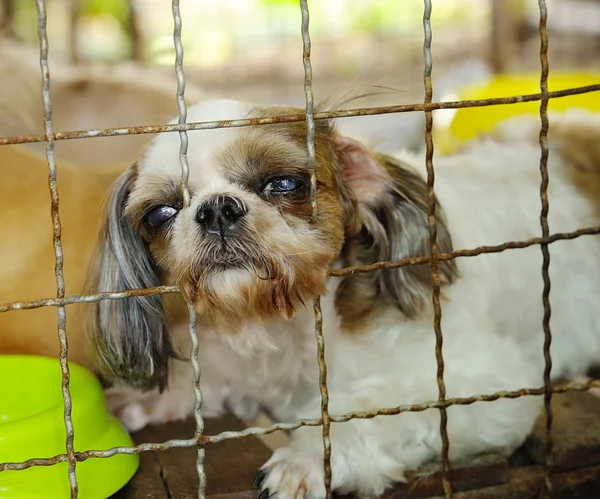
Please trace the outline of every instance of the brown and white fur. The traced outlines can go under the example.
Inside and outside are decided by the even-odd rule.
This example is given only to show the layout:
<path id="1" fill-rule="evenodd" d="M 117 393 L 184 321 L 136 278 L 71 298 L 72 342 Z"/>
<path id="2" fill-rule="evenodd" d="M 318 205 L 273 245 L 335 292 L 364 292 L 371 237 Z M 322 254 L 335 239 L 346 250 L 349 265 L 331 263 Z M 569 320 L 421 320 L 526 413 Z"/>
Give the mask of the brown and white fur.
<path id="1" fill-rule="evenodd" d="M 216 416 L 228 408 L 247 419 L 263 406 L 281 422 L 321 416 L 312 299 L 321 292 L 331 414 L 436 400 L 438 396 L 429 268 L 421 266 L 327 279 L 327 269 L 428 254 L 427 203 L 423 155 L 400 153 L 395 157 L 383 156 L 337 133 L 329 121 L 316 122 L 317 218 L 311 219 L 305 123 L 189 132 L 190 206 L 184 209 L 180 193 L 179 138 L 177 134 L 160 134 L 115 185 L 91 270 L 89 292 L 108 291 L 178 283 L 197 309 L 205 416 Z M 542 385 L 543 358 L 541 254 L 539 246 L 441 263 L 445 374 L 448 398 Z M 511 120 L 492 137 L 481 137 L 455 156 L 435 158 L 438 236 L 440 252 L 538 236 L 540 232 L 538 120 Z M 104 373 L 124 382 L 109 390 L 110 401 L 129 428 L 186 417 L 192 412 L 191 366 L 185 359 L 189 351 L 186 308 L 180 295 L 113 300 L 90 305 L 89 333 Z M 439 411 L 429 410 L 332 425 L 332 481 L 335 490 L 376 496 L 425 461 L 440 456 Z M 600 238 L 593 236 L 551 244 L 553 376 L 583 372 L 600 358 L 600 327 L 594 310 L 600 293 Z M 550 231 L 568 231 L 600 223 L 600 117 L 580 112 L 550 119 Z M 450 455 L 453 460 L 492 450 L 509 454 L 524 441 L 542 403 L 537 396 L 448 408 Z M 321 428 L 301 428 L 293 433 L 290 445 L 277 450 L 258 475 L 263 496 L 324 498 Z M 202 103 L 189 109 L 188 120 L 198 121 L 282 114 L 301 111 L 222 100 Z M 287 194 L 275 191 L 295 185 Z"/>
<path id="2" fill-rule="evenodd" d="M 1 254 L 0 263 L 0 302 L 29 301 L 56 297 L 55 267 L 52 220 L 50 214 L 50 197 L 48 185 L 48 169 L 46 158 L 19 145 L 0 146 L 0 170 L 2 174 L 0 185 L 0 205 L 4 220 L 0 227 Z M 81 294 L 84 289 L 88 264 L 100 230 L 105 199 L 110 187 L 126 167 L 122 166 L 83 167 L 58 161 L 57 174 L 60 202 L 61 233 L 64 261 L 64 275 L 67 295 Z M 55 307 L 43 307 L 31 310 L 18 310 L 0 314 L 0 353 L 14 353 L 58 356 L 60 349 L 57 333 L 57 311 Z M 69 305 L 66 310 L 70 360 L 90 368 L 94 367 L 83 329 L 83 305 Z"/>
<path id="3" fill-rule="evenodd" d="M 169 119 L 176 111 L 175 74 L 162 68 L 151 68 L 135 62 L 116 65 L 74 65 L 66 62 L 50 50 L 51 92 L 53 126 L 56 132 L 160 124 Z M 41 79 L 38 48 L 5 38 L 0 33 L 0 74 L 2 78 L 2 91 L 0 95 L 0 135 L 44 134 L 44 130 Z M 149 134 L 109 137 L 96 137 L 92 140 L 65 140 L 56 142 L 56 158 L 80 166 L 100 166 L 117 163 L 130 164 L 135 160 L 141 148 L 151 140 Z M 209 93 L 189 80 L 186 89 L 186 97 L 195 101 L 212 97 Z M 32 143 L 25 146 L 43 155 L 45 143 Z"/>

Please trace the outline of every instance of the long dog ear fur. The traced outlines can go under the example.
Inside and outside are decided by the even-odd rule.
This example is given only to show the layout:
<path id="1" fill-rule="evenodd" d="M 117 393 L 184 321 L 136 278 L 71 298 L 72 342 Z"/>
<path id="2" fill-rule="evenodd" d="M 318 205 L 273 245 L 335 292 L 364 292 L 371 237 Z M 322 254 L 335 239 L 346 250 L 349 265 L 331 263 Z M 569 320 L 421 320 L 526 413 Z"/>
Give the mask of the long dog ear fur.
<path id="1" fill-rule="evenodd" d="M 89 305 L 86 324 L 86 331 L 91 341 L 100 372 L 109 378 L 123 381 L 138 388 L 149 389 L 158 386 L 161 391 L 167 384 L 169 357 L 173 356 L 169 333 L 167 329 L 162 295 L 102 300 Z M 156 273 L 154 262 L 146 245 L 137 230 L 123 213 L 136 172 L 135 165 L 117 180 L 107 205 L 106 217 L 88 273 L 88 292 L 93 293 L 155 287 L 162 285 Z"/>
<path id="2" fill-rule="evenodd" d="M 353 140 L 334 134 L 339 164 L 344 178 L 357 203 L 357 215 L 361 228 L 360 233 L 348 235 L 343 253 L 344 265 L 371 264 L 378 261 L 394 261 L 409 257 L 425 256 L 430 254 L 427 207 L 428 199 L 426 183 L 414 172 L 398 161 L 388 156 L 370 153 L 363 145 Z M 336 305 L 349 324 L 358 320 L 385 303 L 393 302 L 406 317 L 416 317 L 431 301 L 432 285 L 430 265 L 407 265 L 397 269 L 380 271 L 346 277 L 339 286 Z M 452 241 L 441 208 L 438 204 L 436 211 L 437 241 L 440 252 L 452 252 Z M 439 262 L 439 274 L 442 285 L 452 282 L 457 275 L 456 264 L 452 261 Z"/>

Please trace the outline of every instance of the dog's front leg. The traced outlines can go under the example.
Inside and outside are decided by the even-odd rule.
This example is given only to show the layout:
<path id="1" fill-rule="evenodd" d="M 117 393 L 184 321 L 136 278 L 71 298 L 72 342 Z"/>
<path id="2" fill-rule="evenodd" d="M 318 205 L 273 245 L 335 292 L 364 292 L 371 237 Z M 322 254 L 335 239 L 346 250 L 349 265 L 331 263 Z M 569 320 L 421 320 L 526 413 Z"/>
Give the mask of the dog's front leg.
<path id="1" fill-rule="evenodd" d="M 169 375 L 169 383 L 167 387 L 162 393 L 156 388 L 148 391 L 144 391 L 125 385 L 117 383 L 104 392 L 106 402 L 110 411 L 117 416 L 130 431 L 137 431 L 148 425 L 162 424 L 185 419 L 193 414 L 194 394 L 191 383 L 192 373 L 191 363 L 187 361 L 172 360 Z M 212 370 L 207 369 L 202 372 L 201 384 L 203 397 L 202 412 L 203 417 L 218 417 L 226 411 L 225 404 L 227 389 L 222 379 L 216 376 Z"/>
<path id="2" fill-rule="evenodd" d="M 435 411 L 427 411 L 418 415 L 406 414 L 395 416 L 382 416 L 371 419 L 354 419 L 348 422 L 331 424 L 331 457 L 332 489 L 339 493 L 357 493 L 364 497 L 374 497 L 380 495 L 393 482 L 404 481 L 404 471 L 417 466 L 431 456 L 432 450 L 418 436 L 421 427 L 420 437 L 430 429 L 439 427 L 439 414 Z M 261 490 L 261 499 L 271 496 L 281 499 L 292 499 L 308 497 L 315 499 L 325 499 L 322 427 L 302 427 L 294 431 L 289 446 L 277 450 L 257 474 L 254 485 Z M 331 394 L 330 414 L 341 414 L 357 408 L 357 401 L 353 394 Z M 299 418 L 320 418 L 320 399 L 316 399 L 299 414 Z M 437 438 L 432 430 L 432 438 Z"/>
<path id="3" fill-rule="evenodd" d="M 366 498 L 381 495 L 391 483 L 405 480 L 404 472 L 416 469 L 428 460 L 439 459 L 441 454 L 440 413 L 436 408 L 418 412 L 408 412 L 331 424 L 331 458 L 332 490 L 341 493 L 354 493 Z M 450 441 L 450 460 L 464 459 L 477 454 L 492 451 L 508 455 L 522 443 L 530 431 L 540 408 L 541 399 L 537 397 L 522 397 L 512 400 L 508 399 L 449 407 L 447 429 Z M 261 499 L 272 495 L 279 499 L 311 498 L 321 499 L 325 498 L 322 427 L 302 427 L 294 432 L 289 446 L 277 450 L 259 472 L 255 484 L 262 489 Z M 412 404 L 436 399 L 437 391 L 434 377 L 418 376 L 394 377 L 394 383 L 384 377 L 364 378 L 352 384 L 348 391 L 330 390 L 329 412 L 334 416 L 356 411 L 370 411 L 378 407 L 392 407 L 398 404 Z M 471 366 L 471 370 L 458 369 L 462 364 L 452 362 L 452 351 L 448 352 L 449 367 L 445 377 L 452 396 L 462 397 L 513 389 L 519 386 L 535 386 L 540 377 L 535 369 L 517 361 L 519 356 L 515 353 L 499 366 L 482 352 L 475 349 L 461 354 L 464 363 Z M 316 398 L 297 415 L 297 419 L 320 418 L 320 398 Z M 431 372 L 431 366 L 423 361 L 424 371 Z M 495 355 L 502 350 L 491 348 Z"/>

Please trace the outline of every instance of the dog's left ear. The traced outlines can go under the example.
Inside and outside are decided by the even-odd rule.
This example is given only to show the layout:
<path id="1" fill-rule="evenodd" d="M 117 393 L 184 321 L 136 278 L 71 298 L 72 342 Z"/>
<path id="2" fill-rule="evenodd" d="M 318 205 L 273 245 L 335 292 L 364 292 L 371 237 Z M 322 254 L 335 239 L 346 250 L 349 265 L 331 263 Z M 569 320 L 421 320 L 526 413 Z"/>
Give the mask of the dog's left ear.
<path id="1" fill-rule="evenodd" d="M 167 384 L 169 359 L 174 356 L 166 321 L 165 311 L 161 295 L 150 295 L 97 301 L 88 305 L 85 324 L 88 337 L 92 345 L 99 369 L 110 378 L 118 379 L 138 388 L 149 389 L 157 386 L 161 391 Z M 87 288 L 90 293 L 157 287 L 161 285 L 154 262 L 139 232 L 123 213 L 135 175 L 135 166 L 120 177 L 115 184 L 106 209 L 106 218 L 101 231 L 96 251 L 89 268 Z"/>
<path id="2" fill-rule="evenodd" d="M 419 175 L 400 162 L 388 156 L 372 153 L 357 141 L 334 134 L 333 139 L 337 154 L 338 164 L 347 188 L 355 198 L 355 212 L 349 218 L 355 220 L 354 226 L 360 226 L 360 231 L 348 231 L 343 256 L 346 265 L 362 265 L 382 261 L 394 261 L 409 257 L 425 256 L 430 254 L 430 244 L 428 222 L 428 199 L 426 183 Z M 429 264 L 404 266 L 398 269 L 378 271 L 372 274 L 359 274 L 345 278 L 339 287 L 338 298 L 352 297 L 353 304 L 361 299 L 364 303 L 389 299 L 408 317 L 416 316 L 431 299 L 432 281 Z M 440 253 L 452 252 L 452 241 L 439 204 L 436 208 L 437 241 Z M 452 282 L 457 273 L 455 264 L 453 260 L 439 263 L 439 274 L 442 285 Z"/>

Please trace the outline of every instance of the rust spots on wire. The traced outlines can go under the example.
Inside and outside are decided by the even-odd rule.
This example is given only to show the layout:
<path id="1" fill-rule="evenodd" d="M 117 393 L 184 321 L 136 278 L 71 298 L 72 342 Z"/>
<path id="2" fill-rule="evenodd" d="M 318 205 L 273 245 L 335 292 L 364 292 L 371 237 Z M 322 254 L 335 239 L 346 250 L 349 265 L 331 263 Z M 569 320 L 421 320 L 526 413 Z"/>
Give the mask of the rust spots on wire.
<path id="1" fill-rule="evenodd" d="M 0 463 L 0 472 L 5 471 L 18 471 L 27 469 L 36 466 L 50 466 L 55 465 L 59 463 L 67 461 L 67 454 L 62 454 L 49 458 L 36 458 L 30 459 L 26 461 L 15 463 L 7 462 L 9 463 Z"/>
<path id="2" fill-rule="evenodd" d="M 311 173 L 310 190 L 310 194 L 313 224 L 316 219 L 317 215 L 316 186 L 316 174 L 315 147 L 314 138 L 315 130 L 313 110 L 314 110 L 314 97 L 312 87 L 312 67 L 310 58 L 311 52 L 311 43 L 309 31 L 309 12 L 306 0 L 301 0 L 300 4 L 302 16 L 301 30 L 303 43 L 304 88 L 305 96 L 305 105 L 306 127 L 307 132 L 306 141 Z"/>
<path id="3" fill-rule="evenodd" d="M 548 214 L 549 210 L 548 191 L 549 180 L 548 169 L 548 159 L 549 153 L 547 136 L 549 127 L 549 123 L 547 111 L 549 98 L 548 93 L 548 76 L 549 72 L 548 55 L 547 8 L 545 0 L 538 0 L 540 16 L 539 26 L 540 42 L 540 62 L 541 66 L 540 83 L 541 96 L 540 107 L 540 117 L 541 123 L 539 141 L 541 151 L 540 166 L 541 179 L 540 192 L 541 208 L 540 221 L 543 237 L 549 236 Z M 550 324 L 551 313 L 550 298 L 551 283 L 549 274 L 550 258 L 548 243 L 542 243 L 540 246 L 543 258 L 542 269 L 543 288 L 542 299 L 544 309 L 542 326 L 544 335 L 543 354 L 545 363 L 544 370 L 544 403 L 546 419 L 546 426 L 545 431 L 546 437 L 545 460 L 545 487 L 549 496 L 553 495 L 551 477 L 553 462 L 553 440 L 552 431 L 553 415 L 551 406 L 552 390 L 552 383 L 551 376 L 552 362 L 550 350 L 552 339 Z"/>
<path id="4" fill-rule="evenodd" d="M 307 132 L 306 143 L 311 174 L 310 183 L 310 194 L 312 213 L 312 223 L 316 221 L 318 214 L 318 209 L 316 195 L 316 165 L 314 136 L 315 130 L 313 108 L 314 110 L 314 98 L 312 86 L 311 43 L 309 29 L 309 12 L 307 0 L 300 0 L 300 4 L 302 20 L 301 25 L 301 32 L 303 43 L 303 54 L 306 128 Z M 317 358 L 319 370 L 319 384 L 321 399 L 321 413 L 323 449 L 324 485 L 327 499 L 332 499 L 331 478 L 331 454 L 329 401 L 329 397 L 327 385 L 327 368 L 325 358 L 325 345 L 323 331 L 323 324 L 320 297 L 316 297 L 313 303 L 315 318 L 315 333 L 317 345 Z"/>
<path id="5" fill-rule="evenodd" d="M 232 439 L 238 439 L 250 436 L 266 435 L 279 431 L 291 431 L 301 427 L 322 426 L 322 418 L 298 420 L 292 423 L 279 423 L 264 427 L 250 427 L 240 431 L 226 431 L 212 436 L 204 435 L 198 438 L 169 440 L 161 443 L 145 443 L 129 447 L 117 447 L 101 451 L 91 450 L 76 453 L 76 461 L 81 462 L 91 458 L 108 458 L 118 454 L 139 454 L 150 451 L 161 451 L 170 449 L 209 445 Z M 403 405 L 389 408 L 383 408 L 367 411 L 360 411 L 331 416 L 331 422 L 336 423 L 344 423 L 354 419 L 369 419 L 380 416 L 395 415 L 408 412 L 421 412 L 427 410 L 445 408 L 458 405 L 470 405 L 474 403 L 492 402 L 501 399 L 513 399 L 525 396 L 539 396 L 544 395 L 546 387 L 527 388 L 511 391 L 500 391 L 489 394 L 467 397 L 449 398 L 444 401 L 431 401 L 418 404 Z M 15 471 L 27 469 L 36 466 L 49 466 L 67 461 L 66 453 L 48 458 L 37 458 L 15 463 L 0 463 L 0 472 L 10 470 Z M 552 393 L 561 393 L 587 390 L 600 387 L 600 380 L 590 380 L 584 383 L 575 382 L 552 386 Z"/>
<path id="6" fill-rule="evenodd" d="M 444 401 L 432 401 L 419 404 L 405 405 L 392 408 L 384 408 L 371 411 L 353 412 L 348 413 L 342 416 L 333 416 L 332 421 L 336 423 L 348 421 L 354 419 L 368 419 L 383 415 L 396 415 L 405 412 L 421 412 L 425 410 L 445 408 L 458 405 L 469 405 L 480 402 L 492 402 L 501 399 L 513 399 L 525 396 L 539 396 L 545 393 L 545 387 L 537 388 L 526 388 L 510 391 L 501 391 L 490 394 L 476 396 L 466 397 L 449 398 Z M 591 388 L 600 387 L 600 380 L 590 380 L 585 383 L 572 383 L 554 386 L 551 391 L 554 393 L 563 393 L 571 391 L 585 391 Z"/>
<path id="7" fill-rule="evenodd" d="M 57 185 L 56 168 L 54 153 L 54 136 L 52 124 L 52 112 L 50 94 L 50 76 L 48 62 L 48 54 L 49 50 L 47 34 L 47 18 L 45 0 L 36 0 L 36 6 L 38 18 L 38 34 L 40 45 L 40 67 L 42 75 L 42 97 L 44 113 L 44 123 L 46 147 L 46 154 L 48 166 L 48 181 L 51 199 L 51 216 L 53 227 L 53 239 L 55 259 L 55 271 L 57 299 L 63 299 L 65 295 L 65 286 L 63 274 L 63 254 L 61 240 L 61 225 L 59 213 L 59 197 Z M 58 317 L 58 333 L 60 345 L 60 362 L 62 378 L 62 393 L 64 408 L 64 421 L 66 432 L 66 453 L 68 464 L 68 475 L 70 490 L 70 498 L 76 499 L 78 495 L 78 486 L 75 472 L 76 462 L 74 447 L 74 432 L 71 414 L 72 410 L 72 403 L 69 386 L 70 376 L 68 361 L 68 346 L 66 332 L 66 311 L 64 305 L 59 305 L 57 309 Z"/>
<path id="8" fill-rule="evenodd" d="M 327 499 L 332 499 L 331 480 L 332 475 L 331 464 L 331 449 L 330 430 L 331 418 L 328 407 L 329 401 L 329 397 L 327 385 L 327 367 L 325 359 L 325 347 L 323 331 L 323 327 L 322 312 L 320 304 L 320 297 L 314 300 L 315 328 L 317 343 L 319 374 L 319 381 L 321 400 L 321 409 L 322 435 L 324 451 L 324 480 Z"/>
<path id="9" fill-rule="evenodd" d="M 130 127 L 119 127 L 91 130 L 58 132 L 54 134 L 54 140 L 68 140 L 98 137 L 164 133 L 165 132 L 175 132 L 222 128 L 256 126 L 283 123 L 289 123 L 305 121 L 306 117 L 305 113 L 300 113 L 270 117 L 264 117 L 187 123 L 183 124 L 134 126 Z M 454 109 L 523 103 L 541 101 L 541 93 L 487 99 L 424 103 L 390 106 L 370 107 L 314 113 L 314 120 L 376 115 L 420 111 L 431 111 L 441 109 Z M 29 134 L 13 136 L 0 137 L 0 145 L 20 144 L 46 141 L 45 134 Z M 559 98 L 568 96 L 600 91 L 600 84 L 596 84 L 566 89 L 548 93 L 549 98 Z"/>
<path id="10" fill-rule="evenodd" d="M 574 231 L 565 233 L 557 233 L 544 237 L 533 238 L 523 241 L 513 241 L 493 246 L 480 246 L 472 249 L 458 250 L 446 253 L 440 253 L 438 256 L 438 261 L 445 261 L 452 260 L 459 257 L 472 257 L 489 253 L 499 253 L 511 249 L 523 249 L 534 245 L 538 245 L 543 243 L 548 244 L 561 240 L 572 240 L 587 235 L 596 235 L 600 234 L 600 226 L 583 228 Z M 423 256 L 419 257 L 409 257 L 396 261 L 381 261 L 373 264 L 352 266 L 339 269 L 330 270 L 328 274 L 330 276 L 341 277 L 358 273 L 366 273 L 378 270 L 387 270 L 394 269 L 410 265 L 419 265 L 431 262 L 431 256 Z"/>
<path id="11" fill-rule="evenodd" d="M 446 397 L 446 390 L 444 380 L 443 337 L 441 325 L 442 314 L 440 300 L 439 255 L 439 250 L 437 242 L 437 229 L 435 217 L 436 201 L 434 190 L 435 174 L 433 165 L 434 147 L 432 134 L 433 126 L 433 112 L 429 109 L 425 114 L 425 141 L 426 149 L 425 158 L 427 174 L 428 206 L 428 219 L 430 246 L 430 262 L 432 285 L 432 299 L 434 315 L 434 329 L 436 340 L 435 351 L 437 368 L 438 401 L 444 404 Z M 431 78 L 432 66 L 431 44 L 432 40 L 431 19 L 431 13 L 432 9 L 431 0 L 424 0 L 424 13 L 423 17 L 424 39 L 423 50 L 425 65 L 424 71 L 425 105 L 432 102 L 433 91 Z M 445 406 L 439 406 L 442 466 L 442 483 L 445 497 L 449 498 L 452 494 L 450 475 L 449 449 L 450 445 L 447 428 L 447 412 Z"/>
<path id="12" fill-rule="evenodd" d="M 133 297 L 142 297 L 168 293 L 177 293 L 181 291 L 178 286 L 160 286 L 153 288 L 132 289 L 118 292 L 105 292 L 89 295 L 74 295 L 69 297 L 57 298 L 45 298 L 33 301 L 19 302 L 15 302 L 0 304 L 0 313 L 9 311 L 34 309 L 49 306 L 55 306 L 59 307 L 79 303 L 91 303 L 109 299 L 113 300 L 120 299 L 125 299 Z"/>

